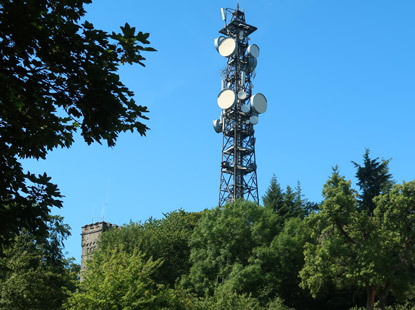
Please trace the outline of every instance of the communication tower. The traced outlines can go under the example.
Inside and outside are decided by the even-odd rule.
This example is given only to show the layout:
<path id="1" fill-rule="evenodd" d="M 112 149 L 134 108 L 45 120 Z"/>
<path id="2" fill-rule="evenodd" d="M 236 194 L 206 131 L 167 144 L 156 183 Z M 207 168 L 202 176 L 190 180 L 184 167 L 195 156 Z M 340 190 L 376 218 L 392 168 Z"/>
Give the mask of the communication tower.
<path id="1" fill-rule="evenodd" d="M 267 101 L 264 95 L 260 93 L 252 94 L 253 86 L 252 82 L 259 54 L 259 47 L 255 44 L 249 44 L 249 35 L 258 29 L 246 23 L 244 11 L 239 11 L 239 4 L 235 10 L 221 8 L 222 17 L 226 26 L 219 31 L 222 35 L 215 39 L 214 43 L 219 54 L 227 58 L 227 66 L 221 73 L 222 80 L 221 91 L 218 96 L 217 102 L 222 111 L 219 119 L 213 120 L 213 126 L 215 131 L 223 134 L 221 169 L 219 197 L 219 206 L 222 206 L 239 198 L 250 199 L 258 203 L 257 168 L 255 154 L 255 146 L 254 127 L 258 122 L 258 116 L 267 110 Z M 226 20 L 230 16 L 229 24 Z"/>

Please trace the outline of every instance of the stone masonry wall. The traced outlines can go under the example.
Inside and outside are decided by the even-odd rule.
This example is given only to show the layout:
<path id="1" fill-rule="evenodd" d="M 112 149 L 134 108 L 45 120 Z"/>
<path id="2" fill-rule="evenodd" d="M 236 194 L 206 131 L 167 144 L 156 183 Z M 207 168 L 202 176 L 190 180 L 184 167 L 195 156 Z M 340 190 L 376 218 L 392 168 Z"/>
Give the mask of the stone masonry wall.
<path id="1" fill-rule="evenodd" d="M 111 228 L 117 228 L 118 226 L 113 224 L 102 221 L 103 222 L 98 222 L 91 224 L 86 225 L 82 227 L 82 234 L 81 232 L 82 239 L 81 243 L 82 247 L 81 264 L 81 281 L 82 279 L 82 274 L 86 269 L 86 261 L 90 259 L 94 250 L 97 248 L 97 244 L 100 236 L 103 232 Z"/>

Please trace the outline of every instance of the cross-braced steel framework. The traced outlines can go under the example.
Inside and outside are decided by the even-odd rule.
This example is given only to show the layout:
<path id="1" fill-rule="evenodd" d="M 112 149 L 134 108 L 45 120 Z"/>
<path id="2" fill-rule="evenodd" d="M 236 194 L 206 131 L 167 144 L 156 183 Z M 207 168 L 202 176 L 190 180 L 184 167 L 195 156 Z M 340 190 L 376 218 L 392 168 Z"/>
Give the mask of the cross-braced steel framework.
<path id="1" fill-rule="evenodd" d="M 250 64 L 250 58 L 247 51 L 248 47 L 248 36 L 256 30 L 256 27 L 246 24 L 245 19 L 245 14 L 237 8 L 235 11 L 231 11 L 231 20 L 219 32 L 234 39 L 237 43 L 237 48 L 234 54 L 228 58 L 226 67 L 222 72 L 222 77 L 225 87 L 233 90 L 237 95 L 241 90 L 247 94 L 244 99 L 238 98 L 236 103 L 230 108 L 222 111 L 223 123 L 223 139 L 221 169 L 219 199 L 219 206 L 222 206 L 239 198 L 248 199 L 259 203 L 258 195 L 257 174 L 257 170 L 255 154 L 255 148 L 254 125 L 249 121 L 253 111 L 243 112 L 241 109 L 242 105 L 248 104 L 252 94 L 252 87 L 253 71 Z"/>

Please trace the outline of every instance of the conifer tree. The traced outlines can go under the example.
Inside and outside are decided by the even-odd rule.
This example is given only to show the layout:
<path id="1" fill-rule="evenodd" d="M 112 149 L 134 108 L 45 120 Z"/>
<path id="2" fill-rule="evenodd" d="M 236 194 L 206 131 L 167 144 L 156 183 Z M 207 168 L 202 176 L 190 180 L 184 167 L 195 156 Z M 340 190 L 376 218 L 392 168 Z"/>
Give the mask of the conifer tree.
<path id="1" fill-rule="evenodd" d="M 389 168 L 388 166 L 391 159 L 386 160 L 377 158 L 371 159 L 369 156 L 370 150 L 367 148 L 363 157 L 363 164 L 362 166 L 353 161 L 352 162 L 357 169 L 356 176 L 358 180 L 357 184 L 360 188 L 359 201 L 361 210 L 367 211 L 369 215 L 373 215 L 375 204 L 373 200 L 376 196 L 387 193 L 391 190 L 393 183 L 392 176 L 389 172 Z"/>
<path id="2" fill-rule="evenodd" d="M 283 193 L 283 192 L 280 185 L 277 181 L 275 174 L 274 174 L 272 178 L 269 186 L 264 196 L 262 197 L 263 201 L 265 207 L 273 209 L 275 211 L 282 205 L 284 200 Z"/>
<path id="3" fill-rule="evenodd" d="M 272 210 L 280 217 L 280 225 L 282 226 L 287 219 L 297 217 L 302 218 L 307 215 L 313 210 L 317 208 L 317 204 L 309 202 L 308 200 L 304 198 L 302 193 L 301 186 L 299 181 L 295 189 L 288 185 L 285 191 L 281 189 L 281 187 L 277 180 L 276 176 L 274 175 L 271 180 L 270 185 L 262 199 L 265 207 Z"/>

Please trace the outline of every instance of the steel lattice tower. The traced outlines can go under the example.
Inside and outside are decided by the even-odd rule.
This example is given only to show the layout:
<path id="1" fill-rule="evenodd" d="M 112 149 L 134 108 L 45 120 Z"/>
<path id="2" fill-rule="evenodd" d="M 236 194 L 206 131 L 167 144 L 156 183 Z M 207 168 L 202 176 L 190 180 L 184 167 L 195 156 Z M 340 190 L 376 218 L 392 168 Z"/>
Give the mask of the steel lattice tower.
<path id="1" fill-rule="evenodd" d="M 261 94 L 252 95 L 254 72 L 259 54 L 259 49 L 257 45 L 249 45 L 249 37 L 257 28 L 245 23 L 245 13 L 239 10 L 239 5 L 236 10 L 222 9 L 222 16 L 226 25 L 219 32 L 227 37 L 220 37 L 215 40 L 215 45 L 221 55 L 227 57 L 227 66 L 222 72 L 222 90 L 218 97 L 218 104 L 222 109 L 221 118 L 214 121 L 214 129 L 218 132 L 223 132 L 223 138 L 221 168 L 219 198 L 219 206 L 222 206 L 239 198 L 252 200 L 259 204 L 257 178 L 257 168 L 255 154 L 255 134 L 254 126 L 258 121 L 258 114 L 265 112 L 267 105 L 265 97 Z M 231 17 L 230 23 L 226 23 L 227 12 Z"/>

